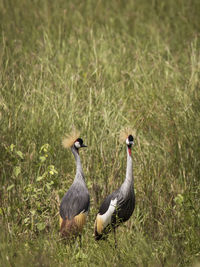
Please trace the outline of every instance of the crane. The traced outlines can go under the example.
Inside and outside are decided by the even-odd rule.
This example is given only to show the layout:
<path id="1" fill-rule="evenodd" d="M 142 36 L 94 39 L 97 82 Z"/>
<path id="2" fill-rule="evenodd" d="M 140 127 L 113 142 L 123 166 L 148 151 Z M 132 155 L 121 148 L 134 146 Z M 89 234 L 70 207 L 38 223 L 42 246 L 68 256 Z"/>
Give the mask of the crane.
<path id="1" fill-rule="evenodd" d="M 66 149 L 70 147 L 73 154 L 75 158 L 76 164 L 76 174 L 73 182 L 69 189 L 63 197 L 60 206 L 60 228 L 61 236 L 67 239 L 70 239 L 79 236 L 81 241 L 81 232 L 85 223 L 86 223 L 86 218 L 89 210 L 90 202 L 90 198 L 88 190 L 86 185 L 83 171 L 81 161 L 79 154 L 79 149 L 86 146 L 81 138 L 79 138 L 79 132 L 75 131 L 70 135 L 69 135 L 63 139 L 63 145 Z"/>
<path id="2" fill-rule="evenodd" d="M 115 248 L 117 245 L 115 228 L 119 226 L 123 222 L 127 221 L 131 216 L 134 210 L 135 206 L 134 180 L 133 179 L 132 161 L 131 150 L 132 146 L 134 143 L 134 137 L 130 134 L 126 134 L 126 130 L 121 136 L 126 136 L 127 155 L 127 160 L 126 175 L 125 179 L 120 188 L 115 191 L 106 197 L 101 205 L 98 213 L 96 217 L 94 228 L 94 234 L 95 240 L 105 239 L 108 233 L 113 229 L 115 242 Z"/>

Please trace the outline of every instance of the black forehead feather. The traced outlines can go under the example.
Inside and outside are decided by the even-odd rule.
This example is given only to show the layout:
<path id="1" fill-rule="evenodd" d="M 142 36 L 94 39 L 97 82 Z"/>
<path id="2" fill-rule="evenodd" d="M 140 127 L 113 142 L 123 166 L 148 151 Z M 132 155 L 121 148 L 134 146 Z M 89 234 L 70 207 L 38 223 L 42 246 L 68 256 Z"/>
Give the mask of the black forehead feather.
<path id="1" fill-rule="evenodd" d="M 83 144 L 83 140 L 80 138 L 79 138 L 75 141 L 78 141 L 80 144 L 81 146 Z"/>
<path id="2" fill-rule="evenodd" d="M 132 135 L 129 135 L 128 137 L 129 141 L 133 141 L 134 139 Z"/>

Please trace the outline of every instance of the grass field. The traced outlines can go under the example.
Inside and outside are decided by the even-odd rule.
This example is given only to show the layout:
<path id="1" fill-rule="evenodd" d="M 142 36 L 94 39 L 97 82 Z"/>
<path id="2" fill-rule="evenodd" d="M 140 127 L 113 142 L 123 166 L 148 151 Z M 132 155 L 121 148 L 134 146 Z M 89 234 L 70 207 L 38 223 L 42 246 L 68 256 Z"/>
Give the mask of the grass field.
<path id="1" fill-rule="evenodd" d="M 200 81 L 200 0 L 134 0 L 120 1 L 88 0 L 84 1 L 16 0 L 0 0 L 0 197 L 0 266 L 177 266 L 200 266 Z M 72 153 L 62 147 L 61 142 L 65 133 L 69 133 L 74 126 L 81 130 L 81 136 L 88 147 L 80 152 L 84 171 L 91 198 L 91 207 L 89 217 L 82 238 L 83 246 L 67 246 L 60 240 L 58 220 L 59 201 L 72 183 L 75 173 L 75 163 Z M 119 144 L 119 133 L 122 128 L 129 126 L 135 130 L 135 143 L 133 155 L 136 201 L 136 207 L 132 218 L 117 230 L 118 248 L 114 250 L 114 241 L 112 233 L 107 241 L 96 243 L 93 237 L 93 226 L 98 207 L 105 196 L 121 185 L 125 177 L 126 161 L 126 151 L 125 144 Z"/>

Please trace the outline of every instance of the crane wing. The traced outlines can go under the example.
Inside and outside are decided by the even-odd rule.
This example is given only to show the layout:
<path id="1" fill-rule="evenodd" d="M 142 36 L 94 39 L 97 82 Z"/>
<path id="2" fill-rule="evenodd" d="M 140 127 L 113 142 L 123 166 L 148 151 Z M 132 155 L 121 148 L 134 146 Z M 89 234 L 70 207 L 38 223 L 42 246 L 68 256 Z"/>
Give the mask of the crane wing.
<path id="1" fill-rule="evenodd" d="M 133 193 L 133 195 L 131 194 L 124 198 L 120 191 L 120 189 L 118 189 L 111 194 L 105 198 L 99 210 L 99 214 L 102 215 L 106 213 L 110 205 L 111 200 L 117 198 L 117 203 L 116 208 L 113 213 L 112 216 L 112 223 L 116 224 L 116 220 L 117 218 L 123 221 L 126 221 L 130 217 L 133 212 L 135 205 L 135 198 Z M 116 215 L 117 213 L 117 217 L 116 219 Z"/>
<path id="2" fill-rule="evenodd" d="M 118 199 L 119 189 L 113 192 L 113 193 L 106 197 L 101 205 L 99 210 L 99 214 L 102 215 L 107 211 L 110 205 L 111 200 L 117 198 L 117 201 Z M 117 202 L 118 204 L 118 200 Z"/>
<path id="3" fill-rule="evenodd" d="M 69 221 L 70 220 L 75 216 L 81 213 L 82 212 L 86 212 L 89 210 L 90 200 L 89 194 L 87 189 L 86 188 L 81 186 L 79 184 L 77 185 L 72 185 L 68 191 L 64 196 L 61 202 L 60 209 L 60 215 L 64 221 L 66 218 L 67 217 Z"/>

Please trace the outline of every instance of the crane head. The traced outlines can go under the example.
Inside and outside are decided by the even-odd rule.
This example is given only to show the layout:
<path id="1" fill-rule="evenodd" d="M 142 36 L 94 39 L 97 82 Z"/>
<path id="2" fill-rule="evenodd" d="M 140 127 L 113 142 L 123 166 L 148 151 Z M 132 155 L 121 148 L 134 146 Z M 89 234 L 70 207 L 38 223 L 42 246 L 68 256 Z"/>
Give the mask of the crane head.
<path id="1" fill-rule="evenodd" d="M 127 146 L 131 148 L 131 147 L 134 143 L 134 139 L 132 135 L 129 135 L 127 139 L 126 138 L 126 142 Z"/>
<path id="2" fill-rule="evenodd" d="M 87 147 L 87 146 L 83 144 L 83 140 L 80 138 L 78 138 L 74 143 L 75 148 L 78 149 L 82 147 Z"/>
<path id="3" fill-rule="evenodd" d="M 127 139 L 126 138 L 126 142 L 128 149 L 129 154 L 131 157 L 131 148 L 134 143 L 134 139 L 132 135 L 129 135 Z"/>
<path id="4" fill-rule="evenodd" d="M 80 137 L 79 139 L 80 133 L 80 132 L 75 129 L 73 129 L 73 131 L 69 134 L 68 134 L 63 138 L 62 143 L 63 147 L 66 148 L 70 148 L 75 147 L 77 150 L 82 147 L 86 147 L 87 146 L 83 144 L 83 141 Z"/>

